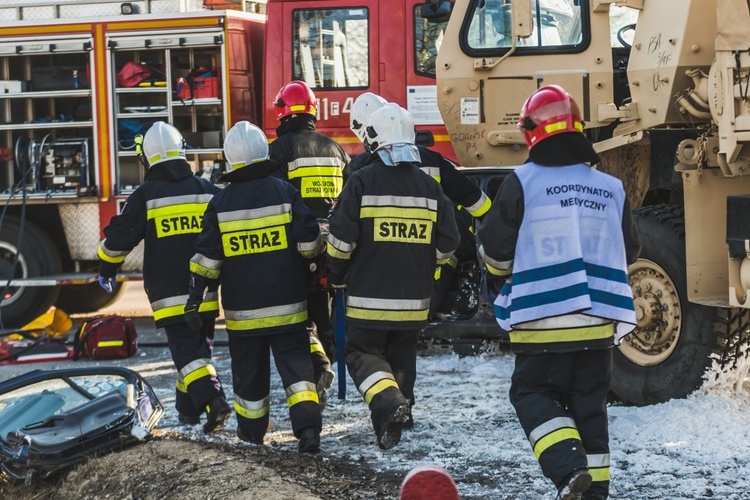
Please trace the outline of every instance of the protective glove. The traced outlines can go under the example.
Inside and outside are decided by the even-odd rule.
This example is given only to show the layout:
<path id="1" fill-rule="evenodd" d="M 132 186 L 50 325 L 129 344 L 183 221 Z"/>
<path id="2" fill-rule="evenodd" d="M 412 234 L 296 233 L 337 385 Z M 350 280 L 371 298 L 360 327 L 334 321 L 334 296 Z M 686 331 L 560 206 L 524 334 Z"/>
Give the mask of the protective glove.
<path id="1" fill-rule="evenodd" d="M 189 329 L 196 332 L 200 331 L 203 325 L 203 322 L 198 311 L 200 306 L 201 302 L 195 302 L 189 299 L 185 306 L 184 313 L 185 321 Z"/>
<path id="2" fill-rule="evenodd" d="M 208 279 L 194 273 L 191 273 L 188 299 L 184 311 L 185 321 L 189 329 L 197 332 L 201 330 L 203 322 L 198 311 L 203 301 L 204 294 L 209 285 Z"/>
<path id="3" fill-rule="evenodd" d="M 100 285 L 105 291 L 109 293 L 113 293 L 115 281 L 115 277 L 106 277 L 99 275 L 98 277 L 98 281 Z"/>

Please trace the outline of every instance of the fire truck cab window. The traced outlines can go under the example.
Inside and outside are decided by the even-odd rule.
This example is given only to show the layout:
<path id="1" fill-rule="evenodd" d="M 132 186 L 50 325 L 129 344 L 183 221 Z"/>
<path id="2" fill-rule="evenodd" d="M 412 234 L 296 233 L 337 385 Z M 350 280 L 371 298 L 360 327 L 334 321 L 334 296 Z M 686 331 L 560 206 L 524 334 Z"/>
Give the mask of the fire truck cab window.
<path id="1" fill-rule="evenodd" d="M 531 47 L 574 50 L 583 42 L 582 4 L 587 3 L 580 0 L 533 0 L 532 7 L 533 31 L 531 37 L 517 41 L 518 48 Z M 466 46 L 472 49 L 510 48 L 512 44 L 511 5 L 507 0 L 475 0 L 468 25 L 468 30 L 464 30 Z"/>
<path id="2" fill-rule="evenodd" d="M 338 9 L 314 9 L 296 10 L 293 14 L 293 79 L 303 80 L 314 89 L 352 88 L 369 86 L 369 49 L 368 10 L 364 8 L 342 8 Z"/>
<path id="3" fill-rule="evenodd" d="M 432 77 L 436 77 L 436 71 L 435 66 L 437 53 L 442 43 L 447 25 L 447 20 L 441 22 L 429 21 L 421 16 L 421 5 L 417 4 L 414 11 L 415 55 L 416 72 L 422 75 Z"/>

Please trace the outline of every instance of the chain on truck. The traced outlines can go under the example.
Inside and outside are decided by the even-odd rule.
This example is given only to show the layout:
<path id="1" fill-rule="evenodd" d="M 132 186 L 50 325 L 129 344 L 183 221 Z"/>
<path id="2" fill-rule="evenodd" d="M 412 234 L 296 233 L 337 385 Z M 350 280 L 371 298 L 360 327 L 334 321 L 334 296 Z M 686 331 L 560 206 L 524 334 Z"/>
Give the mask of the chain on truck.
<path id="1" fill-rule="evenodd" d="M 684 396 L 699 387 L 713 359 L 724 367 L 747 366 L 750 277 L 750 178 L 746 171 L 750 165 L 750 50 L 750 6 L 742 0 L 456 0 L 437 60 L 438 103 L 460 163 L 469 166 L 521 165 L 528 156 L 517 123 L 523 102 L 538 86 L 561 84 L 582 107 L 587 132 L 602 160 L 598 168 L 623 180 L 644 242 L 641 258 L 628 270 L 639 326 L 615 352 L 614 393 L 627 403 L 648 404 Z M 446 1 L 433 0 L 434 10 L 451 8 Z"/>
<path id="2" fill-rule="evenodd" d="M 128 2 L 117 0 L 9 0 L 0 5 L 0 199 L 4 204 L 0 222 L 0 278 L 3 287 L 0 314 L 3 327 L 23 325 L 54 304 L 69 312 L 93 312 L 117 300 L 96 285 L 97 260 L 96 249 L 108 220 L 121 210 L 129 194 L 143 181 L 144 172 L 136 157 L 133 138 L 159 119 L 177 126 L 186 140 L 187 158 L 196 173 L 215 180 L 223 167 L 221 149 L 224 134 L 236 121 L 247 120 L 260 125 L 272 140 L 277 125 L 271 101 L 281 85 L 295 79 L 306 81 L 319 99 L 318 130 L 338 140 L 352 155 L 361 152 L 359 141 L 349 132 L 349 109 L 356 96 L 368 90 L 407 107 L 416 117 L 420 142 L 454 157 L 436 102 L 435 57 L 447 22 L 428 23 L 417 0 L 256 0 L 139 0 Z M 142 262 L 141 247 L 124 261 L 124 278 L 139 279 Z"/>

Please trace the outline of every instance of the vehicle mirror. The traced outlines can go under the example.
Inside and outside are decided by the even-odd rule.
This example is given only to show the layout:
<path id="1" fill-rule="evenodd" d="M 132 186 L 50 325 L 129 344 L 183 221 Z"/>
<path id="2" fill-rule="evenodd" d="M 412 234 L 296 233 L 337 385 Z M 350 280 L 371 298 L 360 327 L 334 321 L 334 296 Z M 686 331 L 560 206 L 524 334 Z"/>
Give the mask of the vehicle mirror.
<path id="1" fill-rule="evenodd" d="M 449 0 L 432 0 L 420 5 L 420 15 L 428 21 L 433 23 L 448 22 L 453 5 Z"/>
<path id="2" fill-rule="evenodd" d="M 532 0 L 511 0 L 511 11 L 513 31 L 514 36 L 522 39 L 530 37 L 533 31 Z"/>

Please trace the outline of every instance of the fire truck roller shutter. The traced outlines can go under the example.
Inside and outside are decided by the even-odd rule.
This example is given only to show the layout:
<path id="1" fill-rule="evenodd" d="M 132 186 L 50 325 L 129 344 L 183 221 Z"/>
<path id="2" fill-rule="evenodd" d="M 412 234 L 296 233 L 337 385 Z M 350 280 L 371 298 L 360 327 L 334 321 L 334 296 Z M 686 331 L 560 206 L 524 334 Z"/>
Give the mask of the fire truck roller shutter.
<path id="1" fill-rule="evenodd" d="M 12 266 L 18 254 L 18 260 L 12 277 L 19 278 L 60 274 L 62 270 L 61 256 L 53 241 L 39 226 L 28 220 L 23 221 L 23 236 L 19 244 L 19 237 L 21 233 L 22 221 L 18 216 L 6 215 L 2 220 L 0 227 L 0 291 L 3 295 L 0 304 L 0 315 L 3 327 L 19 327 L 37 317 L 55 303 L 60 291 L 60 287 L 6 287 L 7 280 L 11 276 Z"/>

